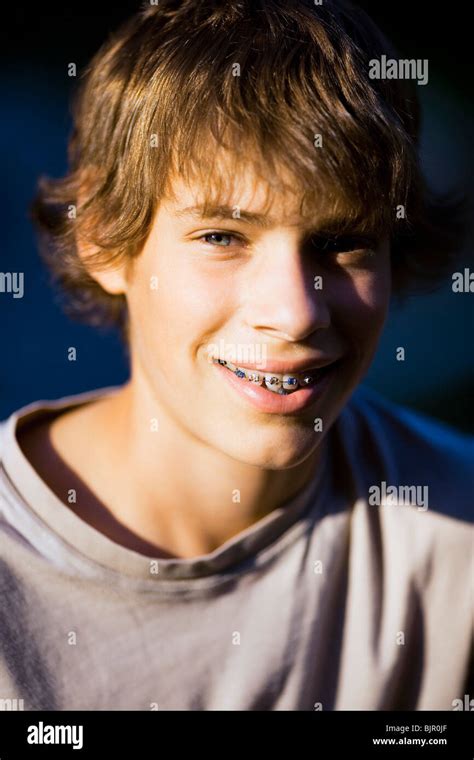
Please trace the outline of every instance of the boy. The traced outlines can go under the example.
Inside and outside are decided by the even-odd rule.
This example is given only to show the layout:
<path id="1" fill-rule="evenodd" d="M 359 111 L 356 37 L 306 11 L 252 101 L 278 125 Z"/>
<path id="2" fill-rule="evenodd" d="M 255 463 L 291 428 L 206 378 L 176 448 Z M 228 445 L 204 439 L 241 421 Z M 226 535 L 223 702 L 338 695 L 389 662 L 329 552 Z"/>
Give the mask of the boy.
<path id="1" fill-rule="evenodd" d="M 371 60 L 395 53 L 364 13 L 345 3 L 271 0 L 228 2 L 162 0 L 133 17 L 93 58 L 76 103 L 70 174 L 62 181 L 43 181 L 34 209 L 46 257 L 79 314 L 120 325 L 130 353 L 131 378 L 126 385 L 23 408 L 3 424 L 0 484 L 3 622 L 1 631 L 0 698 L 24 700 L 25 709 L 243 710 L 450 709 L 468 690 L 472 607 L 472 439 L 357 388 L 374 355 L 392 295 L 449 270 L 454 241 L 449 208 L 430 201 L 415 157 L 419 123 L 415 83 L 371 78 Z"/>

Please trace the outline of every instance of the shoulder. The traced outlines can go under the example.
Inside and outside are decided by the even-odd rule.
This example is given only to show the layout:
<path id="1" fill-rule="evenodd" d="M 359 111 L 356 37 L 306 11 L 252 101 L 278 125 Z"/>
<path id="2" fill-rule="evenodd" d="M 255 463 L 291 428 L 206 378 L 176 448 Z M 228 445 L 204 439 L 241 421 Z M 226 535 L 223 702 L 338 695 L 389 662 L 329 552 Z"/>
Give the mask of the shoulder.
<path id="1" fill-rule="evenodd" d="M 17 431 L 21 428 L 25 427 L 27 423 L 40 421 L 47 418 L 67 411 L 78 410 L 92 402 L 99 402 L 109 398 L 122 390 L 122 386 L 107 386 L 107 387 L 87 391 L 54 399 L 38 400 L 27 404 L 14 411 L 7 417 L 0 421 L 0 462 L 5 455 L 9 448 L 15 443 Z"/>
<path id="2" fill-rule="evenodd" d="M 472 574 L 472 549 L 474 537 L 474 439 L 428 416 L 385 399 L 373 391 L 362 388 L 355 393 L 338 418 L 337 429 L 340 441 L 339 451 L 355 490 L 350 519 L 350 531 L 353 561 L 358 578 L 368 573 L 367 585 L 373 577 L 384 578 L 384 588 L 397 589 L 397 594 L 415 593 L 424 598 L 429 598 L 430 616 L 441 626 L 448 608 L 454 621 L 459 614 L 460 624 L 466 626 L 472 614 L 472 595 L 467 580 Z"/>
<path id="3" fill-rule="evenodd" d="M 3 457 L 4 447 L 5 449 L 6 432 L 8 421 L 9 420 L 4 420 L 0 421 L 0 462 L 2 461 Z"/>
<path id="4" fill-rule="evenodd" d="M 39 498 L 37 484 L 41 482 L 41 470 L 37 466 L 47 459 L 47 443 L 44 434 L 50 424 L 56 420 L 83 410 L 109 398 L 120 391 L 121 386 L 114 386 L 80 393 L 53 400 L 39 400 L 22 407 L 0 422 L 0 506 L 5 506 L 5 501 L 13 499 L 18 502 L 18 495 L 23 493 L 27 484 L 30 484 L 29 497 Z M 54 472 L 58 469 L 55 464 Z M 35 457 L 30 456 L 36 452 Z"/>
<path id="5" fill-rule="evenodd" d="M 372 487 L 385 488 L 385 495 L 389 486 L 397 487 L 400 494 L 409 493 L 407 489 L 426 489 L 422 493 L 427 495 L 429 511 L 469 522 L 474 522 L 474 436 L 462 433 L 441 422 L 421 413 L 386 399 L 376 392 L 362 385 L 354 394 L 342 412 L 338 421 L 338 430 L 347 456 L 353 466 L 357 482 L 363 496 Z"/>

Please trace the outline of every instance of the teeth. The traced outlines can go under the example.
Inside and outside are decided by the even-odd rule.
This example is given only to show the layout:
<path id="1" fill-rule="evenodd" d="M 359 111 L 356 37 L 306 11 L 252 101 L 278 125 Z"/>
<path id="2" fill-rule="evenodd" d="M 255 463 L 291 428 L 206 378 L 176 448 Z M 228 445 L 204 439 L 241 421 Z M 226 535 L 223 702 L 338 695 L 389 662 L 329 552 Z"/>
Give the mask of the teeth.
<path id="1" fill-rule="evenodd" d="M 239 367 L 228 361 L 214 358 L 214 362 L 226 367 L 243 380 L 245 378 L 249 381 L 257 385 L 263 385 L 270 391 L 279 394 L 285 395 L 296 390 L 300 387 L 308 387 L 312 385 L 319 375 L 319 371 L 315 370 L 310 373 L 295 375 L 286 374 L 282 375 L 271 373 L 260 373 L 253 370 L 246 370 Z"/>
<path id="2" fill-rule="evenodd" d="M 289 375 L 283 375 L 282 385 L 285 390 L 295 390 L 298 388 L 299 384 L 298 380 L 296 377 Z"/>
<path id="3" fill-rule="evenodd" d="M 247 379 L 251 382 L 255 384 L 260 385 L 262 384 L 262 377 L 259 373 L 251 371 L 247 372 Z"/>
<path id="4" fill-rule="evenodd" d="M 269 374 L 265 374 L 264 379 L 265 385 L 268 390 L 278 393 L 282 386 L 282 382 L 278 376 L 273 375 Z"/>

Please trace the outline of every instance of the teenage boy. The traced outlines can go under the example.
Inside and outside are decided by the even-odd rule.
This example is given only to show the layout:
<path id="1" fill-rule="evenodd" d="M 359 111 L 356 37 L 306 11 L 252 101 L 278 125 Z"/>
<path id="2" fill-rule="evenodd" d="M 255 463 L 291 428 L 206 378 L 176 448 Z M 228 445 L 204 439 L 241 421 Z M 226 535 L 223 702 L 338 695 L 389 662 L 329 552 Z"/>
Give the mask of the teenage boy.
<path id="1" fill-rule="evenodd" d="M 138 709 L 233 710 L 449 709 L 467 693 L 472 629 L 472 439 L 358 387 L 374 355 L 392 295 L 440 274 L 451 262 L 450 210 L 430 200 L 416 157 L 419 120 L 414 83 L 370 78 L 370 61 L 395 52 L 363 12 L 344 2 L 163 0 L 136 15 L 95 55 L 76 102 L 70 173 L 62 181 L 43 181 L 34 209 L 45 254 L 77 311 L 95 320 L 120 325 L 130 355 L 131 379 L 123 386 L 26 406 L 3 424 L 0 487 L 2 624 L 0 634 L 0 698 L 24 700 L 25 709 Z"/>

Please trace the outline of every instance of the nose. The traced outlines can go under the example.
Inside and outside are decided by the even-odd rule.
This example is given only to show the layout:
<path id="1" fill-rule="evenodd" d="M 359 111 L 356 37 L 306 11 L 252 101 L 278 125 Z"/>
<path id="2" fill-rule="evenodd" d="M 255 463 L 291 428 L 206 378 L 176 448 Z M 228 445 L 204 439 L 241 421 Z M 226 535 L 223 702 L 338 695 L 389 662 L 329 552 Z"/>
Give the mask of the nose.
<path id="1" fill-rule="evenodd" d="M 319 274 L 316 265 L 307 257 L 303 256 L 303 247 L 293 235 L 284 235 L 280 234 L 270 241 L 257 253 L 246 284 L 245 315 L 247 324 L 254 329 L 291 342 L 303 341 L 315 331 L 330 327 L 330 312 L 324 296 L 324 289 L 315 289 L 315 276 Z"/>

